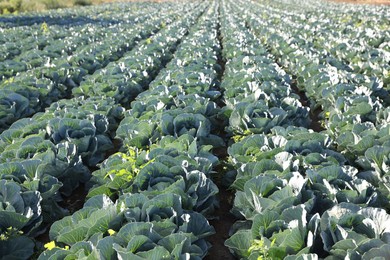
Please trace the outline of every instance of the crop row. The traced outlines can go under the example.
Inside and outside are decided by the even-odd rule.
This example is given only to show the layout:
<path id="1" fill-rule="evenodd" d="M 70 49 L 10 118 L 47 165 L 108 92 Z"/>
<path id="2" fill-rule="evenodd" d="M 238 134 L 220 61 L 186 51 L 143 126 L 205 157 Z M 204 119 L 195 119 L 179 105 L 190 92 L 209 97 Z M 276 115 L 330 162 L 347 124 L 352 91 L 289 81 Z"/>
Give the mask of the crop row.
<path id="1" fill-rule="evenodd" d="M 389 144 L 388 134 L 390 97 L 387 84 L 384 80 L 385 76 L 364 82 L 367 84 L 361 84 L 351 81 L 343 82 L 343 78 L 338 73 L 332 80 L 325 82 L 319 79 L 323 77 L 331 78 L 329 71 L 335 68 L 331 63 L 325 64 L 330 70 L 324 73 L 320 70 L 316 73 L 310 73 L 310 79 L 305 72 L 297 74 L 297 77 L 302 77 L 305 81 L 299 86 L 304 90 L 311 104 L 315 104 L 321 107 L 324 112 L 326 132 L 334 139 L 338 151 L 343 153 L 348 160 L 349 164 L 360 169 L 359 176 L 382 190 L 387 198 L 390 198 L 388 188 L 390 184 L 387 176 L 388 170 L 388 161 L 389 151 L 387 148 Z M 294 63 L 288 56 L 285 60 L 291 63 L 288 69 L 299 66 L 299 62 Z M 365 73 L 355 73 L 350 76 L 353 78 L 362 78 L 366 77 Z M 277 57 L 284 60 L 284 56 Z"/>
<path id="2" fill-rule="evenodd" d="M 0 46 L 1 75 L 0 79 L 7 78 L 17 73 L 17 69 L 21 67 L 23 71 L 27 70 L 21 62 L 25 60 L 24 56 L 32 55 L 32 51 L 36 51 L 35 56 L 47 56 L 52 59 L 57 57 L 54 53 L 69 52 L 69 48 L 79 47 L 79 41 L 88 40 L 92 42 L 94 37 L 104 37 L 104 32 L 116 27 L 126 24 L 135 24 L 143 21 L 159 9 L 157 5 L 134 3 L 130 5 L 120 6 L 104 7 L 104 10 L 88 9 L 82 9 L 82 14 L 75 12 L 69 14 L 65 11 L 58 11 L 53 14 L 53 17 L 47 14 L 43 15 L 33 14 L 40 17 L 39 21 L 30 21 L 28 16 L 25 15 L 16 19 L 23 21 L 29 22 L 28 26 L 20 26 L 8 28 L 3 23 L 0 29 L 1 33 L 0 38 L 1 48 Z M 83 17 L 94 16 L 95 18 L 86 23 L 71 23 L 72 18 Z M 3 17 L 0 20 L 0 25 L 3 20 L 8 20 Z M 99 10 L 100 12 L 98 20 L 96 16 Z M 67 24 L 59 24 L 59 20 L 64 22 Z M 10 24 L 15 24 L 10 17 Z M 90 15 L 86 14 L 87 10 L 91 11 Z M 117 7 L 122 7 L 122 10 L 118 11 Z M 168 7 L 171 5 L 167 4 L 164 6 Z M 50 22 L 51 19 L 57 23 Z M 72 44 L 76 39 L 77 43 Z M 18 58 L 19 54 L 23 56 Z"/>
<path id="3" fill-rule="evenodd" d="M 198 86 L 207 91 L 214 87 L 217 73 L 214 68 L 217 62 L 218 44 L 216 37 L 217 20 L 216 16 L 217 4 L 213 2 L 196 25 L 192 26 L 188 35 L 182 41 L 175 52 L 175 56 L 150 84 L 149 89 L 141 93 L 131 105 L 117 131 L 117 135 L 123 142 L 122 152 L 110 156 L 93 175 L 88 184 L 91 188 L 88 195 L 89 199 L 80 211 L 53 224 L 49 234 L 56 242 L 71 245 L 69 250 L 57 249 L 44 252 L 39 259 L 49 259 L 63 255 L 78 255 L 82 249 L 101 259 L 129 258 L 134 259 L 149 259 L 180 258 L 202 259 L 207 252 L 209 245 L 204 239 L 214 232 L 213 228 L 209 225 L 205 216 L 210 216 L 217 203 L 214 195 L 219 191 L 209 177 L 213 168 L 219 160 L 209 152 L 212 146 L 203 144 L 210 136 L 210 113 L 216 104 L 196 94 Z M 89 227 L 82 231 L 85 222 L 102 223 L 99 230 Z M 192 73 L 198 73 L 191 78 L 192 82 L 179 82 Z M 69 229 L 73 235 L 68 236 Z M 183 65 L 179 70 L 178 63 Z M 171 91 L 175 86 L 177 91 Z M 100 201 L 109 201 L 104 204 Z M 100 218 L 95 221 L 96 215 Z"/>
<path id="4" fill-rule="evenodd" d="M 320 83 L 329 86 L 343 83 L 348 85 L 363 86 L 370 89 L 380 96 L 384 91 L 388 90 L 389 78 L 388 74 L 389 66 L 388 44 L 390 36 L 384 29 L 375 31 L 369 27 L 364 30 L 373 30 L 372 34 L 365 35 L 360 37 L 359 45 L 361 49 L 359 51 L 352 49 L 357 36 L 344 33 L 344 38 L 339 37 L 341 47 L 329 40 L 331 32 L 336 30 L 326 30 L 326 26 L 321 26 L 322 30 L 312 32 L 315 37 L 315 41 L 305 34 L 299 34 L 300 28 L 284 28 L 276 22 L 278 16 L 269 15 L 266 19 L 261 19 L 253 20 L 258 15 L 248 14 L 247 20 L 252 28 L 263 28 L 256 30 L 256 34 L 261 38 L 263 42 L 272 47 L 272 53 L 276 55 L 282 64 L 297 76 L 297 84 L 299 88 L 305 83 L 307 96 L 313 99 L 318 95 L 316 87 Z M 315 24 L 305 25 L 312 30 L 316 28 Z M 333 51 L 324 47 L 326 41 Z M 379 41 L 375 46 L 368 41 Z M 339 47 L 344 49 L 339 52 L 333 50 Z M 339 21 L 338 25 L 342 27 L 346 25 Z M 345 57 L 341 54 L 347 55 L 350 50 L 349 57 Z M 291 31 L 295 33 L 286 33 Z"/>
<path id="5" fill-rule="evenodd" d="M 4 242 L 2 242 L 2 256 L 12 256 L 20 254 L 20 259 L 27 259 L 34 251 L 34 242 L 30 239 L 42 233 L 54 221 L 62 218 L 69 213 L 57 204 L 62 200 L 62 195 L 68 196 L 81 183 L 88 181 L 91 176 L 88 166 L 94 166 L 105 158 L 107 153 L 113 148 L 112 140 L 115 130 L 123 116 L 124 109 L 114 99 L 100 95 L 96 95 L 89 98 L 81 97 L 55 102 L 43 113 L 37 113 L 31 118 L 18 120 L 7 130 L 0 135 L 1 143 L 1 190 L 4 206 L 1 211 L 2 216 L 0 225 Z M 149 39 L 159 38 L 159 43 L 152 43 L 147 40 L 141 41 L 133 51 L 141 56 L 151 56 L 158 50 L 166 55 L 175 50 L 177 44 L 205 7 L 205 3 L 197 8 L 196 3 L 186 7 L 193 9 L 190 14 L 186 13 L 186 17 L 178 16 L 175 22 L 165 25 L 161 31 Z M 152 80 L 153 75 L 144 75 L 143 80 Z M 175 33 L 182 30 L 182 34 Z M 144 46 L 154 46 L 150 48 Z"/>
<path id="6" fill-rule="evenodd" d="M 366 75 L 366 80 L 372 77 L 376 77 L 380 80 L 389 80 L 388 74 L 390 57 L 388 56 L 390 36 L 386 22 L 389 18 L 384 10 L 380 10 L 374 15 L 373 10 L 366 8 L 364 16 L 358 14 L 364 10 L 351 10 L 349 14 L 327 9 L 327 12 L 323 13 L 317 11 L 295 12 L 288 11 L 281 4 L 274 4 L 274 8 L 261 4 L 252 6 L 262 11 L 254 14 L 264 19 L 255 21 L 255 26 L 261 25 L 264 29 L 263 40 L 270 39 L 269 45 L 278 44 L 273 51 L 278 53 L 278 55 L 287 55 L 285 49 L 288 48 L 288 52 L 295 52 L 299 49 L 301 53 L 311 54 L 312 62 L 316 62 L 322 64 L 326 62 L 339 70 Z M 283 38 L 284 42 L 277 42 L 278 38 Z M 271 33 L 274 37 L 269 37 Z M 302 58 L 299 56 L 294 59 Z"/>
<path id="7" fill-rule="evenodd" d="M 161 13 L 157 15 L 148 15 L 142 18 L 141 24 L 127 24 L 119 26 L 114 26 L 105 31 L 103 40 L 94 42 L 84 46 L 79 46 L 71 54 L 63 53 L 57 59 L 44 61 L 47 57 L 38 55 L 37 59 L 31 62 L 44 63 L 43 67 L 39 67 L 20 73 L 16 76 L 4 82 L 0 85 L 1 92 L 0 121 L 0 130 L 8 129 L 9 125 L 18 119 L 27 117 L 42 111 L 52 103 L 63 98 L 67 98 L 71 95 L 72 89 L 77 87 L 85 80 L 87 75 L 93 74 L 97 74 L 111 62 L 116 61 L 122 57 L 138 44 L 138 42 L 149 37 L 177 18 L 182 10 L 179 9 Z M 81 38 L 88 40 L 88 35 L 82 35 Z"/>
<path id="8" fill-rule="evenodd" d="M 33 26 L 20 28 L 17 30 L 5 30 L 4 33 L 8 38 L 3 40 L 3 54 L 4 59 L 0 64 L 0 79 L 2 80 L 10 78 L 14 76 L 18 73 L 37 68 L 41 69 L 45 66 L 58 66 L 57 60 L 61 60 L 62 64 L 65 60 L 72 59 L 74 52 L 76 56 L 83 55 L 80 51 L 91 52 L 99 45 L 105 45 L 103 41 L 105 38 L 111 40 L 115 35 L 119 35 L 127 31 L 130 27 L 144 22 L 158 12 L 155 8 L 150 7 L 139 10 L 134 10 L 135 17 L 128 21 L 124 20 L 125 25 L 116 23 L 105 25 L 101 23 L 95 23 L 87 26 L 81 25 L 74 26 L 64 29 L 63 27 L 54 25 L 49 26 L 45 23 Z M 111 46 L 116 44 L 114 41 Z"/>
<path id="9" fill-rule="evenodd" d="M 0 37 L 6 57 L 0 63 L 0 127 L 0 258 L 79 259 L 203 259 L 210 248 L 209 238 L 215 231 L 208 221 L 216 217 L 219 190 L 213 179 L 219 178 L 235 192 L 232 213 L 237 219 L 225 244 L 235 256 L 244 259 L 370 259 L 375 257 L 390 258 L 390 175 L 389 44 L 386 8 L 348 7 L 345 13 L 328 4 L 319 12 L 317 3 L 297 5 L 296 0 L 265 2 L 217 0 L 180 4 L 175 3 L 114 5 L 46 13 L 41 15 L 0 18 L 0 31 L 10 34 L 10 41 Z M 80 185 L 88 190 L 85 205 L 72 213 L 61 207 L 63 199 L 72 195 Z M 323 132 L 310 129 L 319 109 Z M 48 231 L 51 242 L 44 246 L 34 238 Z M 19 39 L 27 47 L 20 50 L 14 47 Z M 226 147 L 228 156 L 225 162 L 220 153 Z"/>
<path id="10" fill-rule="evenodd" d="M 322 132 L 316 133 L 306 128 L 290 119 L 292 126 L 284 127 L 285 122 L 276 120 L 272 127 L 246 137 L 242 135 L 252 132 L 248 127 L 248 132 L 238 131 L 241 136 L 234 136 L 236 143 L 230 146 L 228 151 L 230 160 L 237 172 L 231 187 L 237 190 L 232 212 L 243 220 L 236 223 L 233 228 L 234 235 L 225 243 L 238 257 L 252 259 L 264 258 L 279 259 L 315 259 L 327 257 L 327 259 L 369 259 L 380 256 L 386 258 L 389 248 L 389 231 L 387 226 L 390 220 L 388 212 L 389 200 L 386 177 L 388 137 L 385 129 L 382 136 L 369 144 L 358 140 L 354 147 L 361 150 L 358 154 L 360 164 L 349 158 L 358 151 L 346 151 L 334 137 L 334 133 Z M 233 37 L 244 52 L 243 54 L 233 53 L 233 58 L 227 62 L 227 72 L 232 65 L 236 71 L 244 71 L 247 85 L 252 86 L 238 96 L 250 96 L 254 85 L 261 85 L 261 91 L 272 82 L 275 87 L 272 92 L 272 99 L 265 95 L 251 104 L 267 102 L 277 104 L 278 109 L 284 107 L 278 104 L 285 97 L 279 93 L 292 91 L 280 77 L 259 78 L 254 71 L 259 70 L 264 73 L 277 65 L 264 61 L 268 49 L 275 56 L 271 59 L 280 61 L 288 71 L 296 72 L 300 65 L 300 55 L 313 64 L 317 63 L 316 52 L 304 50 L 306 41 L 290 37 L 287 45 L 278 33 L 279 25 L 274 19 L 280 19 L 280 16 L 264 12 L 262 17 L 249 10 L 263 10 L 248 7 L 248 2 L 238 3 L 232 3 L 225 13 L 238 18 L 226 27 L 239 24 L 238 20 L 244 20 L 240 29 L 248 32 L 245 37 Z M 377 96 L 350 95 L 341 97 L 337 102 L 328 102 L 323 107 L 325 111 L 337 111 L 343 122 L 356 128 L 356 115 L 364 115 L 361 110 L 348 110 L 354 115 L 343 109 L 348 107 L 343 101 L 350 97 L 367 105 L 366 98 L 376 98 L 380 106 L 386 111 L 386 104 Z M 311 87 L 313 82 L 326 85 L 328 91 L 337 91 L 338 84 L 328 79 L 320 81 L 315 74 L 323 72 L 318 69 L 299 82 L 300 86 Z M 310 92 L 305 88 L 310 103 L 319 102 L 320 89 Z M 275 117 L 262 112 L 255 115 L 261 118 L 258 122 L 269 121 Z M 253 50 L 256 46 L 256 50 L 263 48 L 265 53 L 260 57 Z M 257 41 L 250 41 L 248 35 L 260 36 Z M 352 148 L 351 139 L 343 143 Z M 249 63 L 253 64 L 250 71 L 244 66 Z M 240 123 L 245 123 L 250 116 L 246 116 Z M 332 115 L 325 124 L 331 125 Z M 229 128 L 237 122 L 230 120 Z M 350 82 L 350 88 L 357 86 Z M 307 63 L 304 68 L 308 68 L 311 63 Z M 297 77 L 303 77 L 301 72 Z M 318 98 L 312 101 L 314 95 Z M 229 39 L 228 33 L 224 38 Z M 347 130 L 344 135 L 350 134 Z M 240 90 L 246 87 L 240 86 Z"/>

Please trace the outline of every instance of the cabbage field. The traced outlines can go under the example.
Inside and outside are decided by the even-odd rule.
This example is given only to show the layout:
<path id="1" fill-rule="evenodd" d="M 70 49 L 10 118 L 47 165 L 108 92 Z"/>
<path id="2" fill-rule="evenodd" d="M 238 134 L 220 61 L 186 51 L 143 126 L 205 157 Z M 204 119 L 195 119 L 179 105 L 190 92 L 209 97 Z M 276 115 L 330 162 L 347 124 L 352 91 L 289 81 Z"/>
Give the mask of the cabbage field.
<path id="1" fill-rule="evenodd" d="M 107 259 L 144 260 L 175 259 L 245 259 L 256 260 L 279 259 L 328 259 L 390 259 L 390 6 L 339 4 L 319 1 L 277 0 L 205 0 L 161 3 L 135 2 L 0 17 L 0 259 Z"/>

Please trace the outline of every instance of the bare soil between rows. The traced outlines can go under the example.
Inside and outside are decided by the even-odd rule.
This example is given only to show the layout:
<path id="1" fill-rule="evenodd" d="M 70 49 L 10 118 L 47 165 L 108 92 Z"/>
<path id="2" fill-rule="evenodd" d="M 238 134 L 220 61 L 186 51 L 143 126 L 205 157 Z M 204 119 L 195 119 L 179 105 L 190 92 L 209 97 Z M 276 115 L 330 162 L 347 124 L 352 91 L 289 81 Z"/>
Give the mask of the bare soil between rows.
<path id="1" fill-rule="evenodd" d="M 219 195 L 220 207 L 215 213 L 218 219 L 211 220 L 209 221 L 211 225 L 215 228 L 216 233 L 208 239 L 212 246 L 208 254 L 204 259 L 207 260 L 214 260 L 218 259 L 231 260 L 237 259 L 230 253 L 228 248 L 224 246 L 225 241 L 230 237 L 229 232 L 236 219 L 230 212 L 232 205 L 232 201 L 234 196 L 233 192 L 220 188 Z"/>

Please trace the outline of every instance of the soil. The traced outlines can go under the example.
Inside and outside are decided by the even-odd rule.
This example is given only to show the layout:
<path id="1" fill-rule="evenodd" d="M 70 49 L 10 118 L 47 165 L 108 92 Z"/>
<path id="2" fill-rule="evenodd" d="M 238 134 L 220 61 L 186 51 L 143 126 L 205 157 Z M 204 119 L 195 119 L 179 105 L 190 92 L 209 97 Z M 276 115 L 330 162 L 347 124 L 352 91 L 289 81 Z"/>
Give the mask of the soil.
<path id="1" fill-rule="evenodd" d="M 320 132 L 324 130 L 325 130 L 321 124 L 321 118 L 320 116 L 323 111 L 320 107 L 318 108 L 314 110 L 310 110 L 310 116 L 309 114 L 311 121 L 309 128 L 316 132 Z M 304 92 L 300 91 L 297 86 L 295 81 L 294 79 L 291 85 L 291 86 L 294 92 L 299 95 L 300 99 L 300 103 L 301 102 L 303 106 L 310 107 L 310 103 Z"/>
<path id="2" fill-rule="evenodd" d="M 212 246 L 208 255 L 203 259 L 208 260 L 214 260 L 219 259 L 230 260 L 234 260 L 235 258 L 229 251 L 227 247 L 224 246 L 224 242 L 229 238 L 229 231 L 231 227 L 232 227 L 236 220 L 234 216 L 229 212 L 232 207 L 232 201 L 234 197 L 234 193 L 225 189 L 220 188 L 219 195 L 220 207 L 215 213 L 217 219 L 209 221 L 210 223 L 215 229 L 216 233 L 207 240 L 212 244 Z"/>
<path id="3" fill-rule="evenodd" d="M 217 174 L 213 179 L 214 183 L 218 186 L 219 192 L 217 196 L 220 204 L 220 206 L 214 213 L 216 218 L 209 221 L 215 230 L 215 234 L 207 239 L 210 242 L 212 246 L 204 260 L 210 260 L 222 259 L 227 260 L 234 260 L 235 258 L 224 244 L 226 240 L 230 237 L 229 234 L 230 229 L 237 220 L 230 212 L 233 206 L 234 192 L 227 189 L 220 184 L 226 171 L 221 164 L 216 169 Z M 217 24 L 217 36 L 221 50 L 218 56 L 218 60 L 217 62 L 221 69 L 218 74 L 218 82 L 222 82 L 225 69 L 226 61 L 222 55 L 223 47 L 223 39 L 221 32 L 220 23 Z M 228 156 L 227 147 L 222 147 L 213 149 L 213 154 L 218 157 L 221 162 L 224 162 Z M 228 141 L 226 132 L 224 131 L 224 127 L 220 128 L 218 133 L 215 133 L 225 140 L 227 145 Z M 221 109 L 225 104 L 222 98 L 221 98 L 215 101 Z M 226 126 L 226 122 L 222 120 L 220 126 Z M 223 97 L 223 89 L 218 89 L 222 94 Z M 217 11 L 220 18 L 220 10 Z"/>
<path id="4" fill-rule="evenodd" d="M 68 210 L 70 214 L 72 214 L 83 207 L 85 200 L 86 197 L 88 192 L 85 188 L 84 184 L 80 184 L 79 187 L 74 190 L 71 196 L 64 198 L 64 200 L 58 204 L 60 205 L 60 206 Z"/>
<path id="5" fill-rule="evenodd" d="M 316 132 L 320 132 L 326 129 L 320 124 L 321 120 L 320 116 L 322 113 L 323 112 L 321 108 L 317 108 L 316 110 L 310 112 L 311 123 L 310 124 L 309 128 Z"/>
<path id="6" fill-rule="evenodd" d="M 87 193 L 84 184 L 80 184 L 80 186 L 74 190 L 71 196 L 65 198 L 62 202 L 58 203 L 61 207 L 66 209 L 69 211 L 70 215 L 72 214 L 83 207 Z M 49 234 L 50 226 L 50 225 L 46 227 L 46 232 L 36 237 L 35 239 L 43 244 L 50 242 Z"/>
<path id="7" fill-rule="evenodd" d="M 230 229 L 237 220 L 230 212 L 233 206 L 233 201 L 235 195 L 233 191 L 229 190 L 224 186 L 222 184 L 223 176 L 226 171 L 226 167 L 225 169 L 222 163 L 216 167 L 215 171 L 217 172 L 213 179 L 214 183 L 218 186 L 219 191 L 218 195 L 219 207 L 214 213 L 215 219 L 208 221 L 213 226 L 215 230 L 215 234 L 208 238 L 208 242 L 210 242 L 212 246 L 204 260 L 215 260 L 217 259 L 232 260 L 236 258 L 230 253 L 228 248 L 224 244 L 226 240 L 230 237 L 229 234 Z M 224 162 L 228 156 L 227 149 L 226 147 L 221 147 L 219 148 L 213 149 L 213 154 L 218 157 L 221 162 Z M 226 133 L 222 131 L 221 135 L 226 139 Z"/>

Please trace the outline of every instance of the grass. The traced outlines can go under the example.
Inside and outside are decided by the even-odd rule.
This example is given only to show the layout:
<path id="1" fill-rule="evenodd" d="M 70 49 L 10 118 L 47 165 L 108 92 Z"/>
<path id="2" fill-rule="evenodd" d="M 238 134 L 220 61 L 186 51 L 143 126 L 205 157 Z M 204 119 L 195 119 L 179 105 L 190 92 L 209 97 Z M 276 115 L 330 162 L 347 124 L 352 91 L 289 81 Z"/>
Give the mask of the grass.
<path id="1" fill-rule="evenodd" d="M 122 2 L 127 0 L 73 0 L 69 1 L 55 0 L 0 0 L 0 14 L 8 14 L 13 13 L 15 14 L 20 12 L 41 11 L 52 9 L 65 8 L 65 7 L 82 6 L 93 5 L 107 3 L 122 1 Z"/>

